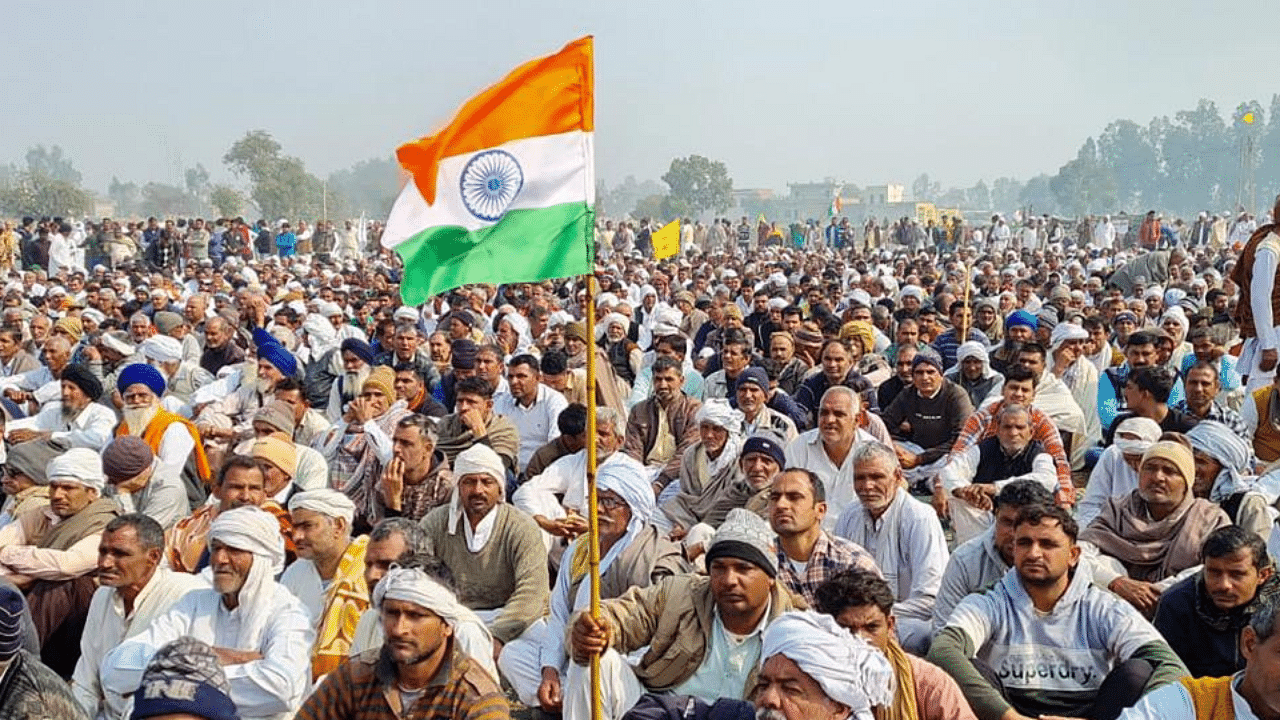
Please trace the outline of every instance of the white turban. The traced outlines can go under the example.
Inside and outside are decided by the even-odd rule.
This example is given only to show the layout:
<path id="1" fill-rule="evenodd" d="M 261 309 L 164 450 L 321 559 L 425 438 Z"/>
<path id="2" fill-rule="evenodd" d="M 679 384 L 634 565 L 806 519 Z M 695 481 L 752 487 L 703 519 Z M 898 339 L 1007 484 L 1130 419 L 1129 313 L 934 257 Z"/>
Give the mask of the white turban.
<path id="1" fill-rule="evenodd" d="M 741 411 L 733 408 L 725 398 L 714 398 L 705 401 L 698 410 L 695 416 L 695 422 L 700 423 L 707 422 L 723 428 L 733 434 L 740 434 L 744 417 Z"/>
<path id="2" fill-rule="evenodd" d="M 450 501 L 448 515 L 448 532 L 451 536 L 457 533 L 458 521 L 462 514 L 459 495 L 456 482 L 466 475 L 475 474 L 486 474 L 496 479 L 503 495 L 505 496 L 506 472 L 502 459 L 490 446 L 477 442 L 454 458 L 453 475 L 455 482 Z"/>
<path id="3" fill-rule="evenodd" d="M 459 603 L 455 595 L 421 569 L 393 566 L 376 585 L 373 595 L 373 603 L 380 610 L 385 599 L 409 602 L 429 610 L 439 616 L 453 628 L 462 623 L 478 619 L 474 612 Z"/>
<path id="4" fill-rule="evenodd" d="M 96 323 L 101 324 L 106 320 L 105 314 L 95 308 L 86 308 L 81 312 L 82 317 L 92 320 Z"/>
<path id="5" fill-rule="evenodd" d="M 142 354 L 148 359 L 160 362 L 176 362 L 182 360 L 183 350 L 181 342 L 174 338 L 164 335 L 153 335 L 142 342 L 141 347 Z"/>
<path id="6" fill-rule="evenodd" d="M 1054 327 L 1050 338 L 1051 351 L 1058 349 L 1061 345 L 1067 341 L 1076 340 L 1087 340 L 1090 334 L 1082 327 L 1073 323 L 1067 322 L 1063 322 Z"/>
<path id="7" fill-rule="evenodd" d="M 332 324 L 323 316 L 319 314 L 309 314 L 302 325 L 302 329 L 309 337 L 313 346 L 318 341 L 323 344 L 328 344 L 332 343 L 336 336 L 336 332 Z"/>
<path id="8" fill-rule="evenodd" d="M 1114 434 L 1114 445 L 1118 447 L 1123 454 L 1134 455 L 1142 454 L 1153 444 L 1158 440 L 1162 433 L 1160 426 L 1154 421 L 1148 418 L 1132 417 L 1123 421 L 1118 425 Z M 1126 435 L 1134 435 L 1136 439 L 1124 437 Z"/>
<path id="9" fill-rule="evenodd" d="M 261 646 L 262 633 L 276 609 L 274 605 L 275 576 L 283 571 L 285 554 L 279 523 L 273 514 L 254 506 L 245 506 L 220 512 L 213 521 L 207 534 L 210 550 L 215 541 L 234 549 L 253 553 L 254 561 L 238 596 L 244 619 L 234 648 L 257 649 Z"/>
<path id="10" fill-rule="evenodd" d="M 856 720 L 872 720 L 872 706 L 888 707 L 892 702 L 895 683 L 891 665 L 881 652 L 838 625 L 832 617 L 811 611 L 793 611 L 780 616 L 768 625 L 763 635 L 761 657 L 762 663 L 772 656 L 780 654 L 796 663 L 801 670 L 820 685 L 829 698 L 848 707 Z"/>
<path id="11" fill-rule="evenodd" d="M 343 309 L 338 305 L 331 301 L 322 301 L 319 306 L 319 311 L 322 316 L 329 318 L 338 315 L 345 315 Z"/>
<path id="12" fill-rule="evenodd" d="M 622 313 L 612 312 L 605 315 L 600 325 L 607 330 L 612 324 L 620 324 L 625 331 L 629 326 L 631 321 Z"/>
<path id="13" fill-rule="evenodd" d="M 300 509 L 311 511 L 334 518 L 344 519 L 349 530 L 353 521 L 355 512 L 355 504 L 344 494 L 333 489 L 323 488 L 297 493 L 289 500 L 288 507 L 291 512 Z"/>
<path id="14" fill-rule="evenodd" d="M 87 448 L 74 448 L 52 459 L 46 466 L 46 474 L 49 482 L 74 482 L 101 492 L 106 482 L 100 454 Z"/>

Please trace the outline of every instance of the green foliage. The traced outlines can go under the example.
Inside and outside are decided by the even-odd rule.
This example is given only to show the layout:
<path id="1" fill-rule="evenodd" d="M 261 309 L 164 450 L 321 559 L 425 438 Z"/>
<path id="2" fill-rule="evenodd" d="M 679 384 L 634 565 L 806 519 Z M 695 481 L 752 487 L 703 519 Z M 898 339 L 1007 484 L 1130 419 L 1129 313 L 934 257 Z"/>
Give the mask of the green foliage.
<path id="1" fill-rule="evenodd" d="M 245 203 L 245 198 L 238 190 L 226 185 L 214 185 L 210 193 L 210 203 L 220 216 L 226 218 L 233 218 L 240 215 Z"/>
<path id="2" fill-rule="evenodd" d="M 250 196 L 264 217 L 272 219 L 299 219 L 320 217 L 324 203 L 321 181 L 306 171 L 303 161 L 295 157 L 283 155 L 281 146 L 265 130 L 250 131 L 230 147 L 222 160 L 235 174 L 248 177 L 251 184 Z"/>
<path id="3" fill-rule="evenodd" d="M 41 216 L 84 216 L 92 210 L 92 196 L 73 182 L 55 178 L 39 172 L 24 171 L 16 174 L 6 185 L 0 187 L 0 213 L 12 216 L 24 215 Z"/>
<path id="4" fill-rule="evenodd" d="M 686 158 L 674 158 L 669 169 L 661 178 L 671 189 L 663 204 L 663 217 L 696 217 L 709 209 L 718 213 L 723 212 L 732 206 L 732 181 L 724 164 L 698 155 L 692 155 Z"/>
<path id="5" fill-rule="evenodd" d="M 26 154 L 27 169 L 33 175 L 45 176 L 55 181 L 78 187 L 82 180 L 81 173 L 75 169 L 73 163 L 64 153 L 61 147 L 57 145 L 53 145 L 47 148 L 41 144 L 30 148 Z"/>
<path id="6" fill-rule="evenodd" d="M 147 216 L 168 217 L 197 213 L 199 208 L 199 201 L 193 197 L 183 188 L 163 183 L 149 182 L 141 188 L 141 201 L 139 207 L 139 213 Z"/>
<path id="7" fill-rule="evenodd" d="M 1117 187 L 1111 170 L 1100 163 L 1096 143 L 1090 137 L 1077 154 L 1077 158 L 1064 165 L 1054 177 L 1049 180 L 1050 189 L 1064 211 L 1074 215 L 1109 212 L 1116 205 Z"/>
<path id="8" fill-rule="evenodd" d="M 657 220 L 667 217 L 665 207 L 667 196 L 663 195 L 650 195 L 637 201 L 635 207 L 631 213 L 632 217 L 637 219 L 648 218 Z"/>

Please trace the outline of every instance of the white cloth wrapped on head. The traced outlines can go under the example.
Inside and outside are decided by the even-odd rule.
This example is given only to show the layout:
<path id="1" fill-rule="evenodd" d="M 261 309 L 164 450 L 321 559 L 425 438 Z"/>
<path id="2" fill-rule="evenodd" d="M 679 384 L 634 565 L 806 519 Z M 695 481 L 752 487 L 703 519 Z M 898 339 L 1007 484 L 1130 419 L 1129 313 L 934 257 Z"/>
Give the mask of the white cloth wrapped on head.
<path id="1" fill-rule="evenodd" d="M 147 359 L 159 362 L 176 362 L 181 360 L 183 351 L 181 342 L 171 337 L 164 335 L 154 335 L 141 342 L 141 352 Z"/>
<path id="2" fill-rule="evenodd" d="M 1058 349 L 1065 341 L 1080 340 L 1088 340 L 1090 334 L 1082 327 L 1070 322 L 1063 322 L 1055 326 L 1052 332 L 1050 341 L 1051 351 Z"/>
<path id="3" fill-rule="evenodd" d="M 73 482 L 101 492 L 105 485 L 106 480 L 102 465 L 101 456 L 95 451 L 85 448 L 73 448 L 50 460 L 46 467 L 46 476 L 49 482 Z"/>
<path id="4" fill-rule="evenodd" d="M 373 594 L 373 605 L 381 611 L 385 599 L 409 602 L 427 609 L 439 616 L 453 628 L 464 622 L 481 622 L 474 612 L 459 603 L 455 595 L 436 580 L 419 568 L 405 568 L 393 565 L 375 587 Z"/>
<path id="5" fill-rule="evenodd" d="M 450 501 L 448 515 L 448 533 L 452 535 L 457 534 L 458 520 L 463 516 L 456 482 L 466 475 L 477 474 L 486 474 L 496 479 L 503 497 L 505 497 L 506 471 L 501 457 L 490 446 L 480 443 L 476 443 L 459 454 L 454 460 L 453 475 L 455 482 Z"/>
<path id="6" fill-rule="evenodd" d="M 1124 455 L 1140 455 L 1159 439 L 1163 431 L 1157 423 L 1149 418 L 1131 417 L 1123 421 L 1118 425 L 1114 434 L 1114 443 Z"/>
<path id="7" fill-rule="evenodd" d="M 762 641 L 761 662 L 780 654 L 794 662 L 807 675 L 820 685 L 829 698 L 848 707 L 853 717 L 859 720 L 872 720 L 872 707 L 889 707 L 892 702 L 895 684 L 892 666 L 880 651 L 837 624 L 833 617 L 807 610 L 786 613 L 771 622 L 765 630 Z"/>
<path id="8" fill-rule="evenodd" d="M 235 648 L 250 649 L 260 647 L 263 632 L 271 615 L 276 609 L 272 606 L 275 578 L 284 569 L 285 549 L 278 520 L 273 514 L 255 506 L 246 506 L 220 512 L 212 523 L 208 532 L 208 542 L 211 553 L 215 542 L 234 549 L 253 553 L 254 561 L 238 594 L 239 603 L 243 618 Z"/>
<path id="9" fill-rule="evenodd" d="M 312 511 L 333 518 L 340 518 L 346 521 L 349 530 L 354 518 L 356 508 L 351 499 L 341 492 L 326 488 L 321 488 L 297 493 L 289 501 L 289 510 L 292 512 L 300 509 Z"/>

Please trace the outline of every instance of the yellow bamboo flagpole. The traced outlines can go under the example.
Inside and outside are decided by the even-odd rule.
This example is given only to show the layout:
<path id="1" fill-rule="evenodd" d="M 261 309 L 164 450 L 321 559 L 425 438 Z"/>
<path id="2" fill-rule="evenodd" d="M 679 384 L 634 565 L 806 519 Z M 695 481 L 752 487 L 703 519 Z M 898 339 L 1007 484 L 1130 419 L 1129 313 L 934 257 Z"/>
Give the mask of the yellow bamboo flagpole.
<path id="1" fill-rule="evenodd" d="M 963 328 L 958 328 L 956 340 L 958 345 L 967 341 L 969 329 L 972 323 L 973 313 L 973 309 L 970 304 L 971 294 L 972 274 L 967 262 L 962 257 L 961 262 L 962 269 L 965 274 L 965 280 L 963 297 L 966 309 L 966 314 L 961 317 L 968 318 L 962 322 Z"/>
<path id="2" fill-rule="evenodd" d="M 596 474 L 597 465 L 596 430 L 596 408 L 597 402 L 596 363 L 594 283 L 592 274 L 586 274 L 585 278 L 586 300 L 584 327 L 588 347 L 586 363 L 587 431 L 586 453 L 587 464 L 588 544 L 590 603 L 590 615 L 595 621 L 600 621 L 601 583 L 599 566 L 600 560 Z M 591 703 L 591 720 L 603 720 L 600 669 L 600 656 L 593 654 L 590 658 Z"/>

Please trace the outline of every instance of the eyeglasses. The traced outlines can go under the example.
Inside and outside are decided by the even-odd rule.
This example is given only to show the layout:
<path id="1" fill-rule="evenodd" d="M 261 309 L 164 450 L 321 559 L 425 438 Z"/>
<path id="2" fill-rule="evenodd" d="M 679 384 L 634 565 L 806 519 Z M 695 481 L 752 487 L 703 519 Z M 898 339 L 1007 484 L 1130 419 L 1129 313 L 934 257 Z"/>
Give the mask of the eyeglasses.
<path id="1" fill-rule="evenodd" d="M 626 502 L 622 499 L 611 496 L 598 496 L 597 502 L 598 507 L 609 512 L 623 508 L 627 506 Z"/>

